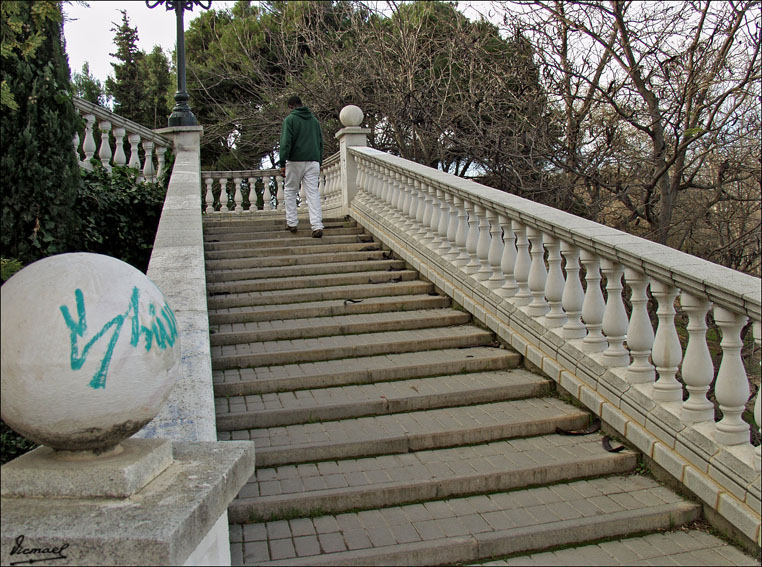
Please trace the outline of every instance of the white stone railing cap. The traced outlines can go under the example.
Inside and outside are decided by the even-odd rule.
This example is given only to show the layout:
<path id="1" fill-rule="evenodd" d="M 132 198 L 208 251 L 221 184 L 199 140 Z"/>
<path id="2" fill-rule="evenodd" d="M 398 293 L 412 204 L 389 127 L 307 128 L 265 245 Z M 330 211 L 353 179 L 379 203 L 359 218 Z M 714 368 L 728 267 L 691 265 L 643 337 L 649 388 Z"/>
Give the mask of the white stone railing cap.
<path id="1" fill-rule="evenodd" d="M 743 313 L 758 322 L 762 316 L 762 288 L 760 279 L 677 250 L 539 203 L 535 202 L 368 147 L 353 147 L 349 150 L 354 154 L 375 160 L 410 177 L 445 188 L 453 194 L 468 198 L 487 208 L 561 239 L 642 272 L 659 281 L 673 285 L 686 292 L 709 300 L 738 313 Z"/>
<path id="2" fill-rule="evenodd" d="M 95 115 L 99 120 L 107 120 L 117 127 L 122 127 L 129 132 L 139 134 L 143 140 L 150 140 L 167 147 L 172 147 L 172 140 L 163 135 L 162 130 L 172 131 L 174 129 L 160 129 L 155 131 L 118 115 L 112 112 L 108 109 L 91 103 L 78 97 L 73 97 L 73 101 L 76 108 L 82 113 Z"/>

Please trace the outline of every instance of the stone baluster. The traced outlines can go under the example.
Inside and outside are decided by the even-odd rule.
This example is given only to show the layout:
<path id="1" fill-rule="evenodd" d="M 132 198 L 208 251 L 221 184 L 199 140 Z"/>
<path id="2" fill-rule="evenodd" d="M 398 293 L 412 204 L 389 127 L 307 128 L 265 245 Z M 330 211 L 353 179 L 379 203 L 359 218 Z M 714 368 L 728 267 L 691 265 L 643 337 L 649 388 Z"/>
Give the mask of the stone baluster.
<path id="1" fill-rule="evenodd" d="M 532 296 L 528 283 L 531 264 L 531 257 L 529 251 L 530 244 L 527 235 L 527 227 L 518 221 L 513 220 L 511 225 L 516 236 L 516 246 L 517 252 L 516 261 L 514 267 L 514 276 L 516 280 L 517 288 L 516 294 L 513 297 L 513 304 L 520 306 L 528 305 Z"/>
<path id="2" fill-rule="evenodd" d="M 502 230 L 499 221 L 499 214 L 489 209 L 486 212 L 487 218 L 490 228 L 490 244 L 487 259 L 491 271 L 490 276 L 485 283 L 488 288 L 494 290 L 502 286 L 505 279 L 502 273 L 501 266 L 504 244 L 502 238 Z"/>
<path id="3" fill-rule="evenodd" d="M 390 171 L 387 167 L 382 167 L 381 172 L 382 191 L 381 196 L 383 206 L 382 209 L 386 215 L 388 213 L 387 208 L 391 205 L 393 194 L 393 186 L 391 180 Z"/>
<path id="4" fill-rule="evenodd" d="M 479 234 L 478 219 L 474 203 L 464 199 L 464 206 L 468 214 L 468 236 L 466 242 L 466 249 L 469 260 L 462 269 L 469 275 L 477 272 L 480 267 L 480 263 L 477 255 L 477 251 Z"/>
<path id="5" fill-rule="evenodd" d="M 586 352 L 593 353 L 605 351 L 607 342 L 601 331 L 605 304 L 601 288 L 600 261 L 596 254 L 583 249 L 581 253 L 581 260 L 586 270 L 586 278 L 587 286 L 582 311 L 582 318 L 587 329 L 587 333 L 583 340 L 582 349 Z"/>
<path id="6" fill-rule="evenodd" d="M 437 191 L 438 200 L 440 205 L 439 216 L 439 221 L 437 231 L 437 240 L 439 244 L 435 251 L 441 256 L 443 255 L 449 250 L 450 246 L 449 242 L 447 240 L 447 231 L 449 223 L 449 205 L 446 200 L 448 193 L 444 189 L 438 188 Z"/>
<path id="7" fill-rule="evenodd" d="M 241 194 L 241 185 L 242 177 L 233 177 L 233 204 L 236 206 L 233 210 L 237 213 L 243 213 L 243 198 Z"/>
<path id="8" fill-rule="evenodd" d="M 754 406 L 754 418 L 758 433 L 762 433 L 762 388 L 758 388 L 756 396 L 756 400 Z M 756 321 L 753 325 L 753 330 L 754 340 L 758 350 L 762 345 L 762 324 Z M 762 471 L 762 453 L 760 445 L 757 445 L 754 450 L 755 454 L 754 464 L 756 472 Z"/>
<path id="9" fill-rule="evenodd" d="M 325 175 L 321 170 L 318 174 L 318 189 L 320 206 L 324 207 L 327 201 L 328 196 L 325 179 Z M 359 168 L 358 170 L 358 177 L 359 175 Z"/>
<path id="10" fill-rule="evenodd" d="M 658 322 L 652 353 L 652 358 L 658 374 L 658 378 L 653 387 L 653 396 L 655 400 L 667 402 L 677 402 L 682 401 L 682 387 L 675 377 L 682 358 L 682 350 L 674 323 L 675 313 L 674 302 L 679 290 L 672 286 L 655 280 L 651 285 L 651 291 L 658 304 L 657 312 Z"/>
<path id="11" fill-rule="evenodd" d="M 548 274 L 545 287 L 545 295 L 549 307 L 549 311 L 546 316 L 546 321 L 545 325 L 549 328 L 553 328 L 562 327 L 566 322 L 566 315 L 563 310 L 562 303 L 565 284 L 562 268 L 561 267 L 562 261 L 560 250 L 561 243 L 559 239 L 550 235 L 545 235 L 544 240 L 545 246 L 548 251 Z"/>
<path id="12" fill-rule="evenodd" d="M 714 319 L 722 333 L 721 347 L 722 351 L 722 357 L 715 384 L 715 396 L 724 418 L 716 424 L 715 439 L 722 445 L 736 445 L 749 443 L 749 426 L 742 418 L 742 414 L 745 409 L 745 405 L 750 396 L 750 387 L 741 355 L 741 349 L 743 345 L 741 338 L 741 330 L 748 320 L 746 316 L 715 306 L 714 311 Z"/>
<path id="13" fill-rule="evenodd" d="M 687 329 L 689 336 L 681 372 L 689 397 L 682 403 L 683 415 L 683 421 L 690 423 L 705 421 L 714 421 L 714 410 L 713 405 L 707 398 L 707 394 L 714 376 L 714 369 L 706 338 L 707 327 L 706 320 L 707 313 L 711 306 L 710 301 L 682 292 L 680 297 L 683 310 L 687 312 L 689 319 Z"/>
<path id="14" fill-rule="evenodd" d="M 412 236 L 421 242 L 427 233 L 426 226 L 424 223 L 427 205 L 426 201 L 427 193 L 422 186 L 420 180 L 416 179 L 414 182 L 414 190 L 416 194 L 416 224 L 417 230 Z"/>
<path id="15" fill-rule="evenodd" d="M 402 194 L 400 179 L 400 174 L 393 170 L 389 170 L 389 176 L 391 189 L 390 198 L 391 215 L 396 219 L 400 218 L 399 206 Z"/>
<path id="16" fill-rule="evenodd" d="M 143 175 L 147 182 L 155 182 L 155 170 L 153 162 L 153 154 L 154 142 L 150 140 L 145 140 L 141 143 L 145 153 L 145 157 L 143 171 Z"/>
<path id="17" fill-rule="evenodd" d="M 528 314 L 535 317 L 543 316 L 548 312 L 549 308 L 545 296 L 545 291 L 547 276 L 547 272 L 544 258 L 543 233 L 539 229 L 532 227 L 527 227 L 527 237 L 531 245 L 531 249 L 530 253 L 531 261 L 528 282 L 529 287 L 532 298 L 527 310 Z"/>
<path id="18" fill-rule="evenodd" d="M 206 207 L 205 212 L 209 213 L 214 212 L 213 180 L 214 181 L 212 177 L 206 177 L 205 180 L 206 188 L 205 201 Z"/>
<path id="19" fill-rule="evenodd" d="M 625 274 L 626 280 L 632 291 L 631 296 L 632 311 L 627 332 L 627 340 L 632 360 L 627 371 L 627 379 L 630 384 L 645 383 L 652 383 L 655 379 L 655 369 L 649 360 L 654 342 L 654 333 L 648 310 L 648 301 L 647 290 L 649 283 L 649 278 L 646 274 L 630 268 L 625 268 Z"/>
<path id="20" fill-rule="evenodd" d="M 606 278 L 607 299 L 604 312 L 602 329 L 608 341 L 608 346 L 603 354 L 603 363 L 609 367 L 627 367 L 630 362 L 629 352 L 624 346 L 628 325 L 628 320 L 622 297 L 622 278 L 624 270 L 623 266 L 617 262 L 603 258 L 602 263 L 602 271 Z"/>
<path id="21" fill-rule="evenodd" d="M 581 318 L 585 295 L 580 276 L 580 266 L 579 262 L 580 250 L 576 245 L 565 241 L 561 241 L 561 251 L 566 261 L 566 278 L 562 298 L 562 305 L 567 318 L 562 330 L 562 336 L 567 339 L 575 339 L 584 338 L 586 334 L 586 328 Z"/>
<path id="22" fill-rule="evenodd" d="M 228 178 L 222 176 L 219 181 L 220 183 L 220 202 L 221 206 L 220 211 L 223 212 L 229 212 L 231 209 L 231 205 L 234 204 L 229 193 L 228 194 L 227 188 Z M 222 202 L 224 196 L 226 199 L 226 203 L 223 207 Z"/>
<path id="23" fill-rule="evenodd" d="M 447 251 L 442 255 L 445 259 L 451 262 L 458 254 L 458 250 L 456 242 L 459 221 L 458 214 L 458 210 L 455 204 L 455 197 L 451 193 L 447 192 L 445 194 L 445 200 L 449 207 L 450 211 L 448 215 L 448 224 L 446 237 L 449 245 Z"/>
<path id="24" fill-rule="evenodd" d="M 476 254 L 480 264 L 477 271 L 472 276 L 478 281 L 487 281 L 492 274 L 492 269 L 489 263 L 490 233 L 490 226 L 486 216 L 486 208 L 479 204 L 475 204 L 475 213 L 478 223 L 478 234 Z"/>
<path id="25" fill-rule="evenodd" d="M 257 195 L 256 187 L 257 177 L 248 177 L 247 179 L 249 191 L 248 195 L 249 205 L 248 211 L 243 211 L 245 212 L 254 213 L 258 210 L 257 203 L 258 196 Z M 264 176 L 263 179 L 263 201 L 267 192 L 264 183 Z"/>
<path id="26" fill-rule="evenodd" d="M 160 145 L 156 147 L 156 152 L 158 165 L 156 175 L 157 181 L 160 180 L 166 166 L 165 158 L 165 154 L 167 150 L 167 146 Z"/>
<path id="27" fill-rule="evenodd" d="M 402 207 L 403 230 L 408 234 L 412 234 L 417 228 L 415 222 L 414 211 L 411 215 L 413 208 L 413 189 L 411 180 L 404 175 L 400 175 L 401 188 L 403 188 Z"/>
<path id="28" fill-rule="evenodd" d="M 431 239 L 430 228 L 433 211 L 433 196 L 427 183 L 421 181 L 420 185 L 420 189 L 423 199 L 423 209 L 422 224 L 421 228 L 417 234 L 422 244 L 426 246 Z"/>
<path id="29" fill-rule="evenodd" d="M 428 228 L 428 235 L 426 241 L 427 248 L 436 249 L 441 243 L 439 238 L 438 231 L 440 212 L 440 203 L 437 195 L 438 189 L 434 186 L 427 183 L 428 188 L 432 198 L 431 201 L 431 216 Z"/>
<path id="30" fill-rule="evenodd" d="M 466 207 L 466 203 L 461 197 L 455 196 L 454 199 L 455 206 L 458 213 L 458 228 L 456 234 L 456 239 L 457 255 L 451 260 L 454 265 L 460 268 L 466 265 L 470 259 L 467 250 L 466 246 L 468 234 L 468 217 Z"/>
<path id="31" fill-rule="evenodd" d="M 278 173 L 275 177 L 276 183 L 276 198 L 277 202 L 276 206 L 277 210 L 284 210 L 284 177 Z"/>
<path id="32" fill-rule="evenodd" d="M 138 149 L 141 138 L 139 134 L 128 134 L 128 140 L 130 144 L 130 156 L 128 166 L 135 169 L 140 170 L 140 166 L 139 153 Z"/>
<path id="33" fill-rule="evenodd" d="M 271 191 L 271 183 L 272 177 L 268 175 L 264 175 L 262 178 L 263 186 L 263 210 L 274 210 L 275 208 L 272 202 L 273 193 Z M 250 184 L 250 193 L 249 199 L 251 203 L 250 210 L 257 209 L 256 201 L 252 202 L 252 194 L 256 200 L 256 191 L 255 186 Z"/>
<path id="34" fill-rule="evenodd" d="M 102 164 L 107 170 L 111 170 L 110 160 L 111 162 L 112 152 L 109 141 L 109 135 L 112 125 L 109 120 L 103 120 L 98 123 L 99 128 L 101 131 L 101 142 L 98 155 Z"/>
<path id="35" fill-rule="evenodd" d="M 511 219 L 504 215 L 500 214 L 499 221 L 503 234 L 503 244 L 500 268 L 504 281 L 501 287 L 497 289 L 497 293 L 502 297 L 506 298 L 515 296 L 518 288 L 514 273 L 517 256 L 517 252 L 515 242 L 515 235 L 513 231 Z"/>
<path id="36" fill-rule="evenodd" d="M 83 144 L 83 151 L 85 158 L 83 165 L 86 169 L 90 170 L 94 169 L 91 163 L 91 160 L 94 156 L 96 149 L 96 145 L 93 132 L 93 128 L 95 120 L 95 116 L 92 114 L 87 114 L 84 116 L 85 122 L 85 138 Z"/>
<path id="37" fill-rule="evenodd" d="M 124 139 L 126 132 L 125 128 L 121 127 L 115 127 L 113 130 L 115 141 L 115 149 L 113 159 L 114 165 L 120 166 L 124 166 L 127 162 L 126 156 L 124 152 Z"/>

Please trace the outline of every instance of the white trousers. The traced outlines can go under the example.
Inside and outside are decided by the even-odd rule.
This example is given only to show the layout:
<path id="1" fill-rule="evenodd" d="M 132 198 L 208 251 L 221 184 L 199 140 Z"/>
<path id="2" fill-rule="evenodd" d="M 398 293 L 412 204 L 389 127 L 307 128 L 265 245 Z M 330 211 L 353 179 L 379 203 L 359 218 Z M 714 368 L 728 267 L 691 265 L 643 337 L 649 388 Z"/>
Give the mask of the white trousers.
<path id="1" fill-rule="evenodd" d="M 286 161 L 286 173 L 284 191 L 286 221 L 289 226 L 297 226 L 298 222 L 296 199 L 300 186 L 304 187 L 312 231 L 323 229 L 321 204 L 318 185 L 320 166 L 318 161 Z"/>

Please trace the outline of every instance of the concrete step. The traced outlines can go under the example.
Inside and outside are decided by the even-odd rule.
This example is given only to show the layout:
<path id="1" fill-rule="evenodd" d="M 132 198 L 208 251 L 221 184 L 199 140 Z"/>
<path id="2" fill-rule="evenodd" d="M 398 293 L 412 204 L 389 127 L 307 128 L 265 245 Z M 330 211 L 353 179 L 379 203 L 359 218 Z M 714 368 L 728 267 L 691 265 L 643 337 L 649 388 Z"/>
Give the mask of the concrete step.
<path id="1" fill-rule="evenodd" d="M 407 452 L 488 442 L 503 439 L 540 435 L 555 432 L 556 428 L 574 429 L 586 426 L 590 414 L 554 398 L 544 397 L 394 414 L 265 428 L 223 431 L 218 427 L 219 440 L 254 440 L 257 448 L 256 459 L 257 467 Z"/>
<path id="2" fill-rule="evenodd" d="M 208 269 L 253 268 L 259 266 L 263 259 L 269 256 L 286 256 L 290 255 L 301 256 L 315 253 L 315 247 L 308 245 L 302 246 L 291 246 L 279 248 L 263 248 L 255 250 L 231 250 L 206 253 L 206 265 Z M 348 244 L 325 244 L 319 248 L 321 254 L 341 254 L 349 252 L 370 252 L 381 249 L 381 242 L 353 242 Z"/>
<path id="3" fill-rule="evenodd" d="M 289 277 L 274 277 L 257 279 L 243 280 L 232 282 L 211 283 L 206 286 L 209 296 L 257 291 L 266 291 L 292 289 L 298 289 L 347 285 L 389 283 L 418 280 L 418 273 L 414 270 L 402 270 L 400 271 L 375 271 L 355 272 L 336 274 L 319 274 L 303 278 Z"/>
<path id="4" fill-rule="evenodd" d="M 496 492 L 597 476 L 630 472 L 637 464 L 637 453 L 630 451 L 611 453 L 602 448 L 601 435 L 579 437 L 551 434 L 527 439 L 515 439 L 462 447 L 420 451 L 413 453 L 260 468 L 229 507 L 229 521 L 234 524 L 255 521 L 276 521 L 288 514 L 304 517 L 345 512 L 351 510 L 382 508 L 417 502 L 440 500 L 452 497 Z"/>
<path id="5" fill-rule="evenodd" d="M 687 502 L 649 478 L 640 476 L 613 476 L 604 478 L 572 481 L 550 486 L 387 507 L 379 509 L 235 526 L 231 526 L 232 560 L 234 564 L 289 565 L 450 565 L 539 550 L 552 546 L 563 546 L 669 528 L 695 520 L 700 515 L 700 506 Z"/>
<path id="6" fill-rule="evenodd" d="M 373 333 L 349 336 L 337 336 L 306 339 L 274 341 L 211 347 L 212 369 L 240 368 L 330 360 L 390 353 L 411 352 L 441 348 L 455 348 L 475 346 L 482 346 L 493 343 L 494 338 L 491 332 L 471 326 L 458 326 L 454 327 Z"/>
<path id="7" fill-rule="evenodd" d="M 569 547 L 495 560 L 479 564 L 498 567 L 509 567 L 531 565 L 676 565 L 759 566 L 759 559 L 746 554 L 732 545 L 707 531 L 699 529 L 682 528 L 678 530 L 664 531 L 639 537 L 632 537 L 583 546 Z"/>
<path id="8" fill-rule="evenodd" d="M 390 308 L 389 312 L 377 312 L 343 315 L 320 314 L 311 317 L 271 319 L 263 321 L 220 326 L 210 337 L 212 346 L 231 345 L 258 342 L 300 339 L 338 335 L 361 334 L 375 332 L 409 330 L 456 325 L 464 325 L 470 321 L 470 314 L 452 309 L 427 309 L 408 311 Z M 293 310 L 283 310 L 293 317 L 300 315 Z M 268 312 L 276 313 L 275 309 Z"/>
<path id="9" fill-rule="evenodd" d="M 351 385 L 256 395 L 219 397 L 215 399 L 218 430 L 224 431 L 268 427 L 416 411 L 427 409 L 470 405 L 537 396 L 548 396 L 551 392 L 551 383 L 546 379 L 522 370 L 510 370 L 424 378 L 360 385 Z"/>
<path id="10" fill-rule="evenodd" d="M 223 267 L 219 262 L 206 262 L 207 276 L 227 273 L 233 271 L 290 266 L 295 266 L 326 263 L 355 262 L 386 260 L 391 259 L 391 254 L 379 249 L 375 250 L 351 252 L 324 252 L 318 248 L 319 252 L 311 251 L 305 254 L 287 253 L 283 255 L 273 255 L 254 258 L 246 258 L 233 261 L 228 260 Z M 214 277 L 208 281 L 215 281 Z"/>
<path id="11" fill-rule="evenodd" d="M 289 246 L 299 247 L 308 246 L 330 246 L 340 244 L 369 244 L 373 242 L 373 237 L 357 230 L 353 229 L 350 234 L 342 234 L 336 235 L 324 233 L 322 238 L 316 239 L 305 234 L 302 238 L 289 234 L 266 240 L 247 238 L 243 235 L 237 235 L 242 240 L 213 241 L 215 242 L 205 241 L 205 253 L 208 255 L 221 251 L 258 250 L 263 250 L 269 248 L 281 248 Z"/>
<path id="12" fill-rule="evenodd" d="M 304 278 L 315 275 L 351 273 L 356 272 L 385 271 L 403 271 L 407 265 L 401 260 L 385 259 L 379 254 L 377 259 L 352 261 L 344 261 L 270 267 L 247 269 L 219 270 L 206 273 L 207 283 L 230 282 L 245 280 L 275 278 Z"/>
<path id="13" fill-rule="evenodd" d="M 204 231 L 204 239 L 205 243 L 216 243 L 252 240 L 256 242 L 277 241 L 281 242 L 286 239 L 291 240 L 305 240 L 308 238 L 312 240 L 323 240 L 321 239 L 312 239 L 308 223 L 305 227 L 299 227 L 296 234 L 282 228 L 275 227 L 271 230 L 261 231 L 249 231 L 245 230 L 233 232 L 232 230 L 213 233 Z M 344 235 L 358 235 L 364 233 L 364 229 L 361 227 L 350 227 L 330 228 L 324 231 L 323 238 Z"/>
<path id="14" fill-rule="evenodd" d="M 214 311 L 239 307 L 282 307 L 286 304 L 303 304 L 333 300 L 348 301 L 349 304 L 353 304 L 350 300 L 365 300 L 369 298 L 378 298 L 386 296 L 394 296 L 431 295 L 435 297 L 439 297 L 434 291 L 433 284 L 419 280 L 401 282 L 381 283 L 370 286 L 363 284 L 359 284 L 307 289 L 296 288 L 292 289 L 262 292 L 228 293 L 223 293 L 208 298 L 208 308 Z"/>
<path id="15" fill-rule="evenodd" d="M 264 219 L 255 219 L 251 218 L 237 219 L 213 220 L 208 218 L 203 218 L 203 229 L 205 234 L 212 234 L 234 232 L 240 233 L 271 232 L 283 229 L 285 222 L 284 218 Z M 323 218 L 323 223 L 326 231 L 338 228 L 357 228 L 357 223 L 352 219 L 347 220 L 334 218 L 328 219 Z M 309 223 L 306 218 L 300 218 L 298 230 L 305 230 L 309 227 Z"/>
<path id="16" fill-rule="evenodd" d="M 309 363 L 237 369 L 220 370 L 213 373 L 215 396 L 238 396 L 352 384 L 360 384 L 444 375 L 516 368 L 521 363 L 521 357 L 517 352 L 491 347 L 473 347 L 360 357 L 338 361 L 332 360 Z"/>
<path id="17" fill-rule="evenodd" d="M 215 326 L 214 331 L 218 333 L 249 330 L 260 327 L 250 325 L 255 322 L 271 323 L 277 325 L 276 321 L 311 317 L 322 318 L 340 316 L 369 314 L 398 311 L 402 313 L 416 311 L 448 308 L 451 300 L 445 296 L 417 294 L 363 299 L 348 298 L 339 300 L 279 304 L 275 303 L 266 306 L 236 307 L 209 311 L 209 324 Z M 273 293 L 273 302 L 281 298 Z M 240 326 L 249 324 L 249 327 Z"/>

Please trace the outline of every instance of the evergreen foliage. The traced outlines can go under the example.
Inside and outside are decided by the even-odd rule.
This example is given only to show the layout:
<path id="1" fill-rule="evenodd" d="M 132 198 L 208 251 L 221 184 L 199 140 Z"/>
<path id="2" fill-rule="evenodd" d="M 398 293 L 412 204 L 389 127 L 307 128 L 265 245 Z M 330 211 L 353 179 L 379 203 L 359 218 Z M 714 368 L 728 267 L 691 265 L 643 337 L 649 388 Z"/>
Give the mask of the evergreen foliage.
<path id="1" fill-rule="evenodd" d="M 72 82 L 75 95 L 87 101 L 100 106 L 105 106 L 106 102 L 106 96 L 103 84 L 91 74 L 88 62 L 84 62 L 82 68 L 81 73 L 74 72 L 72 75 Z"/>
<path id="2" fill-rule="evenodd" d="M 109 54 L 120 62 L 112 64 L 114 75 L 107 78 L 105 85 L 106 93 L 114 98 L 114 112 L 135 122 L 153 129 L 166 126 L 173 104 L 171 85 L 170 62 L 159 46 L 155 46 L 149 55 L 137 48 L 138 32 L 137 27 L 131 27 L 126 11 L 122 10 L 122 25 L 114 25 L 116 52 Z"/>
<path id="3" fill-rule="evenodd" d="M 5 104 L 0 123 L 0 137 L 2 144 L 0 171 L 2 178 L 2 232 L 0 238 L 0 257 L 19 259 L 25 264 L 45 256 L 69 250 L 75 243 L 78 232 L 78 220 L 75 202 L 80 179 L 79 168 L 72 143 L 79 121 L 72 99 L 68 64 L 62 43 L 62 14 L 60 2 L 37 2 L 7 1 L 2 3 L 3 17 L 2 80 L 12 105 Z"/>

